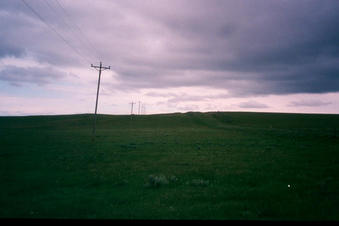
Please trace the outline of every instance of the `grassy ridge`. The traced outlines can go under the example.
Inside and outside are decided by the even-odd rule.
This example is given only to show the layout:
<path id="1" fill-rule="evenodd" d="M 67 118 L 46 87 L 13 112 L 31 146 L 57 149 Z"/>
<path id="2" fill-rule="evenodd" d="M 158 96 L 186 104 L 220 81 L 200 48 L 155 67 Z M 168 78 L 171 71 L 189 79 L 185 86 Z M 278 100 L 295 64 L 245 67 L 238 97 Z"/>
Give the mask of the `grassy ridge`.
<path id="1" fill-rule="evenodd" d="M 91 132 L 93 121 L 93 115 L 38 116 L 20 117 L 0 117 L 0 193 L 0 218 L 99 218 L 122 219 L 239 219 L 314 220 L 339 220 L 339 148 L 339 115 L 287 114 L 223 112 L 197 113 L 191 112 L 184 114 L 175 114 L 124 116 L 98 115 L 97 134 L 94 141 Z"/>

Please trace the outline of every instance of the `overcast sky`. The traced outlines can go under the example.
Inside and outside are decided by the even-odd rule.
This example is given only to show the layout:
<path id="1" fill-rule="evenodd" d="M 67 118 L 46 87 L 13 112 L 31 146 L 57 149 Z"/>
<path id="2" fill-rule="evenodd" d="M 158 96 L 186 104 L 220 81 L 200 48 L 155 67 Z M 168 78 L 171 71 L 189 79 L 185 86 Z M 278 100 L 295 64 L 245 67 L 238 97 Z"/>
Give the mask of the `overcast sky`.
<path id="1" fill-rule="evenodd" d="M 58 0 L 0 0 L 0 115 L 74 114 L 75 113 L 94 113 L 98 73 L 90 64 L 98 65 L 100 61 L 111 69 L 102 72 L 98 112 L 108 114 L 130 114 L 132 101 L 136 102 L 134 113 L 138 113 L 139 101 L 141 111 L 149 114 L 170 112 L 205 111 L 242 111 L 320 113 L 339 113 L 339 0 L 333 0 L 254 0 Z"/>

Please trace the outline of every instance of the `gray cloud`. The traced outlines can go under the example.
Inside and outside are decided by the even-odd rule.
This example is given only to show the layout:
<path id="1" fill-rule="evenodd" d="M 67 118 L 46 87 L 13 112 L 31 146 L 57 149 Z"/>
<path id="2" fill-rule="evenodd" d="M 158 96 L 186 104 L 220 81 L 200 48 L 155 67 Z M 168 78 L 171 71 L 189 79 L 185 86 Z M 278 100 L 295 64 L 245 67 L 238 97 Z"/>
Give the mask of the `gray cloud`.
<path id="1" fill-rule="evenodd" d="M 20 57 L 24 55 L 25 52 L 24 49 L 19 48 L 14 44 L 3 41 L 1 41 L 0 44 L 0 58 L 8 56 Z"/>
<path id="2" fill-rule="evenodd" d="M 10 1 L 1 1 L 0 6 L 0 29 L 7 32 L 2 33 L 0 40 L 0 58 L 5 56 L 28 57 L 34 58 L 40 62 L 64 67 L 69 66 L 89 65 L 91 57 L 88 53 L 89 49 L 80 47 L 80 41 L 78 37 L 73 35 L 74 31 L 63 23 L 64 19 L 60 19 L 60 13 L 56 14 L 49 6 L 53 1 L 46 1 L 48 4 L 43 1 L 27 1 L 35 11 L 39 13 L 43 19 L 47 24 L 39 19 L 19 0 L 14 0 Z"/>
<path id="3" fill-rule="evenodd" d="M 54 82 L 56 80 L 58 80 L 66 76 L 65 75 L 65 74 L 58 70 L 48 67 L 38 68 L 40 67 L 31 67 L 25 68 L 13 66 L 7 66 L 2 70 L 0 72 L 0 80 L 5 81 L 15 86 L 19 86 L 25 83 L 31 83 L 39 85 L 43 85 Z"/>
<path id="4" fill-rule="evenodd" d="M 268 108 L 268 106 L 264 104 L 254 101 L 246 101 L 248 102 L 243 102 L 237 105 L 241 108 Z"/>
<path id="5" fill-rule="evenodd" d="M 299 101 L 293 101 L 287 106 L 298 107 L 315 107 L 324 106 L 332 104 L 331 102 L 319 100 L 301 100 Z"/>
<path id="6" fill-rule="evenodd" d="M 173 103 L 192 102 L 196 102 L 212 100 L 219 99 L 223 99 L 231 97 L 227 94 L 223 94 L 211 95 L 207 94 L 203 95 L 189 95 L 183 92 L 177 93 L 163 93 L 153 92 L 149 92 L 145 94 L 145 96 L 156 97 L 167 98 L 167 103 Z"/>
<path id="7" fill-rule="evenodd" d="M 177 94 L 173 93 L 163 93 L 153 92 L 149 92 L 145 94 L 145 96 L 154 97 L 164 97 L 177 96 Z"/>
<path id="8" fill-rule="evenodd" d="M 200 110 L 200 109 L 199 105 L 186 105 L 182 106 L 177 106 L 176 108 L 181 111 L 196 111 Z"/>
<path id="9" fill-rule="evenodd" d="M 203 1 L 175 0 L 141 1 L 135 0 L 113 1 L 60 1 L 72 16 L 71 21 L 79 25 L 94 46 L 94 50 L 64 24 L 62 18 L 67 19 L 53 1 L 49 1 L 55 12 L 42 2 L 29 1 L 47 20 L 54 27 L 89 61 L 100 59 L 118 73 L 119 85 L 112 85 L 110 89 L 121 89 L 160 88 L 190 86 L 202 86 L 227 89 L 234 96 L 243 96 L 298 93 L 321 93 L 339 91 L 339 27 L 337 23 L 339 19 L 339 2 L 335 0 L 301 0 L 297 1 L 289 0 L 275 1 L 267 0 L 223 1 L 217 0 Z M 54 34 L 18 1 L 2 1 L 0 29 L 8 31 L 1 37 L 0 56 L 9 55 L 20 57 L 23 53 L 36 57 L 39 61 L 61 66 L 74 65 L 79 66 L 82 59 Z"/>

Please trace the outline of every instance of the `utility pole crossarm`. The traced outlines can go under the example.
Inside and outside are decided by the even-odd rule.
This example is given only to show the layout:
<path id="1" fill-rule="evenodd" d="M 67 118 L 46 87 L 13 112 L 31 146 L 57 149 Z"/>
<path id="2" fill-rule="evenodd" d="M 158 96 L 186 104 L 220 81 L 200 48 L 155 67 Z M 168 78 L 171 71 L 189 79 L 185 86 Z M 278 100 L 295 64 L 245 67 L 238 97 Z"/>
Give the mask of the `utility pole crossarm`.
<path id="1" fill-rule="evenodd" d="M 102 72 L 104 70 L 110 70 L 110 66 L 106 67 L 102 66 L 103 65 L 97 66 L 96 66 L 92 64 L 91 63 L 91 67 L 96 68 L 94 69 L 98 69 L 99 67 L 99 71 L 101 68 Z"/>

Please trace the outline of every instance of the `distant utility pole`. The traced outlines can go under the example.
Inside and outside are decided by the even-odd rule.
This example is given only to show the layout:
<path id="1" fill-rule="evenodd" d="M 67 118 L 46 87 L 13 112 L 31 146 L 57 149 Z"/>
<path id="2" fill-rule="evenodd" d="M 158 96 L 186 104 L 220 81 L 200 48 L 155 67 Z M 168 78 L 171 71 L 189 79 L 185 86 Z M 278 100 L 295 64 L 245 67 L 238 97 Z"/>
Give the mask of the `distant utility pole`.
<path id="1" fill-rule="evenodd" d="M 140 101 L 137 103 L 139 104 L 138 107 L 138 115 L 140 115 Z"/>
<path id="2" fill-rule="evenodd" d="M 102 62 L 101 61 L 99 66 L 94 66 L 92 63 L 91 66 L 92 67 L 99 71 L 98 85 L 97 88 L 96 103 L 95 107 L 94 124 L 93 131 L 93 135 L 95 135 L 96 124 L 97 108 L 98 102 L 99 90 L 101 77 L 101 73 L 102 71 L 108 69 L 109 71 L 110 67 L 111 66 L 106 67 L 102 66 Z"/>
<path id="3" fill-rule="evenodd" d="M 133 105 L 136 104 L 136 103 L 132 101 L 130 104 L 131 104 L 131 115 L 133 115 Z"/>

